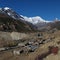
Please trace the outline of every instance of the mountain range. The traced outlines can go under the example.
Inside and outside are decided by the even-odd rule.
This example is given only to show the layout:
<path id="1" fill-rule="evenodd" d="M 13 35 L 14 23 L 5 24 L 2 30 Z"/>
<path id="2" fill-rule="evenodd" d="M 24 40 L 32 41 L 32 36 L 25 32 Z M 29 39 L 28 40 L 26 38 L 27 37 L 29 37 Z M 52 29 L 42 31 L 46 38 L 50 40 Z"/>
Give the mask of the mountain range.
<path id="1" fill-rule="evenodd" d="M 6 7 L 4 8 L 0 8 L 0 31 L 16 31 L 21 32 L 19 31 L 23 32 L 24 30 L 24 32 L 29 31 L 34 31 L 35 30 L 35 26 L 33 24 L 26 21 L 25 21 L 23 17 L 18 14 L 13 10 L 10 8 Z"/>
<path id="2" fill-rule="evenodd" d="M 23 32 L 22 31 L 26 32 L 29 31 L 33 31 L 45 29 L 50 29 L 48 28 L 49 26 L 51 30 L 51 28 L 56 28 L 60 29 L 59 24 L 60 26 L 60 21 L 58 20 L 53 21 L 49 21 L 45 20 L 38 16 L 34 17 L 28 17 L 21 15 L 20 15 L 17 13 L 12 9 L 8 7 L 4 7 L 6 8 L 0 8 L 0 31 L 16 31 L 21 32 L 19 31 Z"/>

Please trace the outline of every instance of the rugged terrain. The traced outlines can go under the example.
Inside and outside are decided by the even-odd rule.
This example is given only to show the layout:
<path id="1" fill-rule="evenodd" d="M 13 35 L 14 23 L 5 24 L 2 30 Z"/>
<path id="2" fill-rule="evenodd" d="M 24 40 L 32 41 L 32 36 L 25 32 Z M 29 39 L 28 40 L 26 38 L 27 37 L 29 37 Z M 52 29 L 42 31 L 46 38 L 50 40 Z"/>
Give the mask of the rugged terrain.
<path id="1" fill-rule="evenodd" d="M 9 8 L 1 8 L 0 11 L 0 31 L 11 32 L 13 31 L 18 32 L 30 32 L 28 31 L 32 32 L 30 31 L 35 31 L 36 27 L 32 24 L 26 21 L 25 20 L 25 19 L 18 14 L 13 10 Z"/>
<path id="2" fill-rule="evenodd" d="M 49 32 L 51 33 L 45 32 L 32 33 L 28 34 L 30 33 L 25 34 L 28 35 L 20 39 L 16 38 L 17 36 L 18 38 L 18 35 L 21 37 L 19 34 L 20 34 L 22 33 L 18 33 L 18 34 L 14 32 L 12 33 L 15 34 L 11 36 L 15 36 L 15 39 L 17 39 L 17 40 L 13 40 L 12 38 L 9 40 L 5 40 L 4 38 L 8 37 L 7 36 L 7 32 L 3 34 L 6 34 L 6 37 L 3 38 L 0 36 L 1 39 L 2 38 L 1 40 L 0 38 L 0 56 L 0 60 L 8 60 L 6 59 L 11 60 L 28 60 L 26 59 L 31 60 L 53 60 L 56 56 L 56 60 L 58 59 L 59 60 L 60 59 L 59 55 L 60 57 L 60 52 L 59 54 L 60 48 L 60 31 L 58 30 L 53 33 Z M 57 54 L 56 55 L 53 53 L 52 52 L 48 53 L 50 51 L 49 48 L 50 47 L 58 47 L 59 49 Z M 37 35 L 39 34 L 43 34 L 41 36 Z M 11 34 L 10 32 L 9 35 L 11 35 Z M 24 34 L 23 32 L 22 35 Z M 3 33 L 2 31 L 1 33 Z M 6 49 L 3 49 L 4 48 Z"/>
<path id="3" fill-rule="evenodd" d="M 60 56 L 59 58 L 60 54 L 60 21 L 56 21 L 48 23 L 45 23 L 45 22 L 34 25 L 33 24 L 23 20 L 25 19 L 16 13 L 16 12 L 9 8 L 3 8 L 1 9 L 0 10 L 0 60 L 53 60 L 57 59 L 55 60 L 60 60 Z M 36 28 L 40 27 L 39 28 L 39 29 Z"/>

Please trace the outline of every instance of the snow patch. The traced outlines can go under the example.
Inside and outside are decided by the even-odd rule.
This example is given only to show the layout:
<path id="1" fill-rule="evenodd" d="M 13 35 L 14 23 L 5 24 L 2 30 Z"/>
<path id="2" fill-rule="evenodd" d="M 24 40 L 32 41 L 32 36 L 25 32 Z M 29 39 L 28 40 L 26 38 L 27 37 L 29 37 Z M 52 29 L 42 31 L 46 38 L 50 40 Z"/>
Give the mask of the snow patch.
<path id="1" fill-rule="evenodd" d="M 23 17 L 24 17 L 25 21 L 27 21 L 33 24 L 36 24 L 42 22 L 40 23 L 47 22 L 45 23 L 51 22 L 46 20 L 45 20 L 39 16 L 31 17 L 24 16 L 20 15 Z"/>
<path id="2" fill-rule="evenodd" d="M 8 7 L 3 8 L 6 10 L 11 9 Z"/>

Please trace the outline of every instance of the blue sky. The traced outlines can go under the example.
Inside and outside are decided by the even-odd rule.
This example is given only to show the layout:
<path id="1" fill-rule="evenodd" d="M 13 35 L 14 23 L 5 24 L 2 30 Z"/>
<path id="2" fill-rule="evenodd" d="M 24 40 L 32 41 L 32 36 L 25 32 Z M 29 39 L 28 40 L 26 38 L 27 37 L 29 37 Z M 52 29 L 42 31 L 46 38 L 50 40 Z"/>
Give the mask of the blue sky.
<path id="1" fill-rule="evenodd" d="M 18 13 L 25 16 L 32 17 L 37 16 L 41 16 L 43 19 L 48 20 L 54 20 L 56 18 L 60 19 L 60 0 L 0 0 L 0 7 L 9 7 L 16 11 Z"/>

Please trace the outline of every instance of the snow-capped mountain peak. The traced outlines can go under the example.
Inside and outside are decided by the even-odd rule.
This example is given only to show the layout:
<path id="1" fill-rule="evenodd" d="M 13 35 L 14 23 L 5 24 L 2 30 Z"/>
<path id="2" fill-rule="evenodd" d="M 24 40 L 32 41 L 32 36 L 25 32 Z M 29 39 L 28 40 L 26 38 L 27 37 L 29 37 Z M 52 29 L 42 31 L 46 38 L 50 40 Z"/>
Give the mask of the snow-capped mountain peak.
<path id="1" fill-rule="evenodd" d="M 6 10 L 11 9 L 9 7 L 5 7 L 4 10 Z"/>
<path id="2" fill-rule="evenodd" d="M 14 19 L 21 20 L 19 19 L 23 20 L 25 18 L 22 17 L 12 9 L 8 7 L 4 7 L 6 8 L 0 8 L 0 13 L 3 13 L 13 18 Z"/>
<path id="3" fill-rule="evenodd" d="M 0 13 L 2 13 L 6 14 L 14 19 L 20 20 L 21 18 L 21 20 L 29 22 L 35 25 L 36 24 L 41 23 L 45 23 L 46 21 L 46 23 L 50 21 L 47 21 L 39 16 L 32 17 L 28 17 L 26 16 L 20 15 L 17 13 L 12 9 L 8 7 L 4 7 L 6 8 L 0 8 Z"/>
<path id="4" fill-rule="evenodd" d="M 47 22 L 45 23 L 51 22 L 46 20 L 45 20 L 39 16 L 31 17 L 29 17 L 23 16 L 25 20 L 26 21 L 27 21 L 35 25 L 36 24 L 40 23 L 44 23 Z"/>

